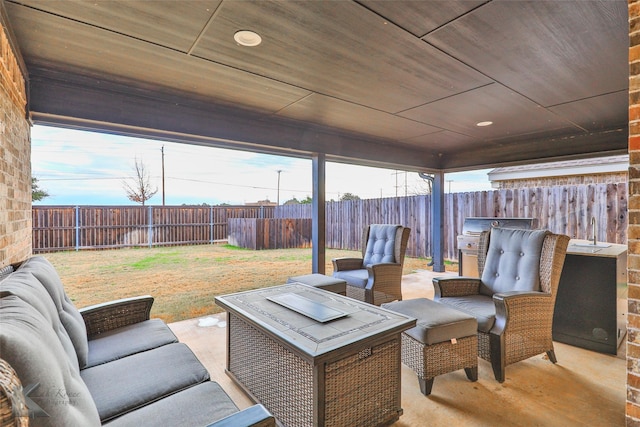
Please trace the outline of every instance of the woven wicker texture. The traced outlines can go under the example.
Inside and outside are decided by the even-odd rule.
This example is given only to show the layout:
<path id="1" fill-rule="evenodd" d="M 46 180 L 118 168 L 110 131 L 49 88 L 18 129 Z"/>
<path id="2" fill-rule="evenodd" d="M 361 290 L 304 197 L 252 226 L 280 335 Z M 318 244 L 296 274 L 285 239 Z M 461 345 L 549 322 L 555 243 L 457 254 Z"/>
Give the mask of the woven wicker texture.
<path id="1" fill-rule="evenodd" d="M 0 358 L 0 427 L 27 427 L 29 424 L 28 410 L 26 406 L 21 384 L 20 381 L 12 367 L 4 360 Z"/>
<path id="2" fill-rule="evenodd" d="M 402 337 L 402 362 L 413 370 L 421 379 L 430 379 L 440 375 L 460 369 L 476 367 L 478 363 L 477 358 L 477 336 L 473 336 L 457 339 L 457 343 L 453 344 L 449 341 L 426 346 L 403 332 Z"/>
<path id="3" fill-rule="evenodd" d="M 400 413 L 400 343 L 398 338 L 373 347 L 365 349 L 319 367 L 316 390 L 324 390 L 324 396 L 314 396 L 314 374 L 312 366 L 236 315 L 229 313 L 229 350 L 229 370 L 283 425 L 291 427 L 314 426 L 314 403 L 325 426 L 368 426 L 393 424 L 398 418 Z"/>
<path id="4" fill-rule="evenodd" d="M 360 301 L 365 301 L 365 289 L 359 288 L 358 287 L 347 284 L 346 289 L 346 296 Z"/>
<path id="5" fill-rule="evenodd" d="M 553 315 L 557 290 L 569 240 L 568 236 L 549 233 L 544 239 L 540 256 L 540 267 L 539 271 L 541 292 L 534 292 L 517 295 L 494 295 L 493 300 L 496 307 L 496 323 L 491 332 L 493 341 L 490 334 L 478 332 L 478 356 L 490 362 L 499 381 L 504 381 L 504 367 L 508 365 L 545 352 L 555 364 L 555 358 L 552 337 Z M 460 296 L 478 294 L 480 279 L 455 278 L 454 280 L 442 280 L 434 279 L 435 293 L 435 300 L 452 296 Z M 484 269 L 491 233 L 486 231 L 481 233 L 478 245 L 478 270 L 481 278 Z M 491 348 L 492 341 L 495 348 Z"/>
<path id="6" fill-rule="evenodd" d="M 399 391 L 393 384 L 400 384 L 400 367 L 397 355 L 400 350 L 398 340 L 394 339 L 383 344 L 370 348 L 327 365 L 325 371 L 326 400 L 325 405 L 325 426 L 372 426 L 389 424 L 397 420 L 400 409 Z"/>
<path id="7" fill-rule="evenodd" d="M 149 296 L 124 299 L 90 307 L 80 310 L 87 329 L 87 334 L 90 339 L 95 336 L 108 331 L 150 319 L 150 313 L 153 302 L 153 298 Z"/>
<path id="8" fill-rule="evenodd" d="M 550 234 L 544 239 L 540 261 L 540 285 L 542 290 L 541 294 L 515 298 L 506 298 L 499 300 L 495 304 L 504 304 L 505 309 L 496 311 L 508 313 L 508 320 L 503 331 L 504 339 L 504 364 L 508 365 L 548 351 L 553 351 L 552 328 L 555 299 L 569 238 L 562 235 Z M 486 360 L 491 361 L 491 354 L 488 334 L 479 334 L 479 345 L 478 352 L 479 356 Z"/>
<path id="9" fill-rule="evenodd" d="M 0 269 L 0 281 L 9 276 L 14 270 L 14 269 L 13 265 L 8 265 L 1 268 Z"/>
<path id="10" fill-rule="evenodd" d="M 287 426 L 313 426 L 313 376 L 312 367 L 303 360 L 235 315 L 230 312 L 228 328 L 234 332 L 230 334 L 229 349 L 229 369 L 242 384 L 281 422 Z"/>
<path id="11" fill-rule="evenodd" d="M 478 332 L 478 356 L 481 358 L 490 362 L 491 360 L 491 352 L 490 345 L 489 334 Z"/>
<path id="12" fill-rule="evenodd" d="M 478 294 L 479 292 L 480 285 L 479 279 L 459 277 L 454 282 L 446 281 L 441 281 L 437 278 L 433 278 L 434 282 L 440 283 L 440 286 L 436 289 L 438 292 L 438 297 L 457 297 Z"/>
<path id="13" fill-rule="evenodd" d="M 363 231 L 361 243 L 361 251 L 363 258 L 339 258 L 333 260 L 334 271 L 357 270 L 367 268 L 369 275 L 369 280 L 366 290 L 347 283 L 347 296 L 362 301 L 379 306 L 384 303 L 398 300 L 402 300 L 401 283 L 403 266 L 408 240 L 410 233 L 410 229 L 405 227 L 399 227 L 396 233 L 394 244 L 395 263 L 388 263 L 378 264 L 367 267 L 362 265 L 369 236 L 370 227 L 366 227 Z"/>

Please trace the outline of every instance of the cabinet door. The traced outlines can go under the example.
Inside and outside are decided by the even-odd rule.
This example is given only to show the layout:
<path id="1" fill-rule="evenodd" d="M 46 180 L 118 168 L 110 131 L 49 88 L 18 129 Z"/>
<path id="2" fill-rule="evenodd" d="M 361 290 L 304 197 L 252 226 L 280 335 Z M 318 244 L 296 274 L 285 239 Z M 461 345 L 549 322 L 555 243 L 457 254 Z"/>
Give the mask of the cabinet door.
<path id="1" fill-rule="evenodd" d="M 564 265 L 558 290 L 554 313 L 553 330 L 553 338 L 557 341 L 601 352 L 616 354 L 617 350 L 616 258 L 609 258 L 567 254 Z"/>

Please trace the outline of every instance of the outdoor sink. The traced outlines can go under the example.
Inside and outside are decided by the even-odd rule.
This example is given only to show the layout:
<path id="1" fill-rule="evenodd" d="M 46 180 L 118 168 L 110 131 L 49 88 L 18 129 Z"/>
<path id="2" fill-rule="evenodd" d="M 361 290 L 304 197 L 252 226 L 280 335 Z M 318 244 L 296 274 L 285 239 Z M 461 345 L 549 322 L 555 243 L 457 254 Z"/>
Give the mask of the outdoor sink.
<path id="1" fill-rule="evenodd" d="M 605 243 L 595 243 L 597 244 L 591 243 L 572 243 L 570 246 L 585 248 L 592 248 L 590 249 L 597 248 L 601 249 L 603 248 L 607 248 L 611 246 L 611 244 Z"/>
<path id="2" fill-rule="evenodd" d="M 593 242 L 581 242 L 579 243 L 571 243 L 568 248 L 570 250 L 574 252 L 583 253 L 590 253 L 595 254 L 606 248 L 608 248 L 612 245 L 608 243 L 598 243 L 594 244 Z"/>

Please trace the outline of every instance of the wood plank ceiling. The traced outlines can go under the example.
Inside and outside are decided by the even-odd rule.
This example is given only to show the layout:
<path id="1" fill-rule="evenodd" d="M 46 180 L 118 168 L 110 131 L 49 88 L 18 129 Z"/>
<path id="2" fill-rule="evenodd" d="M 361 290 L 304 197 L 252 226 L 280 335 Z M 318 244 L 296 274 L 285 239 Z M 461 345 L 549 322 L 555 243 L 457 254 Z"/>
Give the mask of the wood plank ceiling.
<path id="1" fill-rule="evenodd" d="M 622 153 L 627 151 L 628 121 L 628 25 L 626 0 L 500 1 L 455 0 L 441 1 L 274 1 L 192 0 L 188 1 L 74 0 L 3 0 L 3 23 L 12 30 L 30 77 L 30 107 L 33 121 L 196 143 L 306 156 L 314 152 L 326 153 L 327 159 L 372 165 L 402 167 L 408 170 L 453 170 Z M 232 37 L 236 31 L 249 29 L 260 34 L 263 43 L 255 47 L 239 46 Z M 493 121 L 491 126 L 476 126 L 481 121 Z"/>

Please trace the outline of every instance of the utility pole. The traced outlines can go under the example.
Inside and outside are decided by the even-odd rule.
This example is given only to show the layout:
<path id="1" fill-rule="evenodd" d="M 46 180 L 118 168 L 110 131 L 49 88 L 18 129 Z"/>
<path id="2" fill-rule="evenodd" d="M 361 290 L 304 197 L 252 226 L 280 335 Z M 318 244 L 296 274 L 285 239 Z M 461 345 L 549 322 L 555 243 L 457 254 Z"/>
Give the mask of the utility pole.
<path id="1" fill-rule="evenodd" d="M 161 148 L 162 158 L 162 204 L 164 207 L 165 203 L 165 171 L 164 152 L 164 144 Z"/>
<path id="2" fill-rule="evenodd" d="M 282 171 L 283 170 L 277 170 L 278 175 L 277 186 L 277 206 L 281 205 L 280 204 L 280 175 Z"/>
<path id="3" fill-rule="evenodd" d="M 398 197 L 399 190 L 401 186 L 398 181 L 398 178 L 399 174 L 403 173 L 403 171 L 400 171 L 397 170 L 391 174 L 396 176 L 395 177 L 395 197 Z M 407 171 L 404 171 L 405 177 L 404 185 L 405 189 L 405 198 L 408 194 L 408 186 Z"/>
<path id="4" fill-rule="evenodd" d="M 405 171 L 405 197 L 409 196 L 408 195 L 408 173 L 409 172 Z"/>

